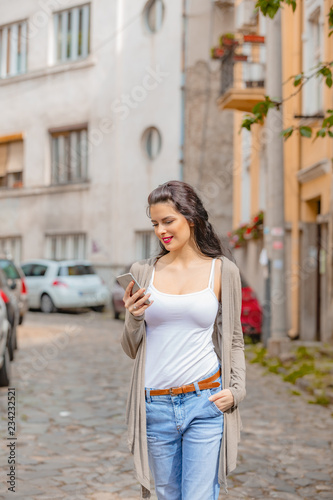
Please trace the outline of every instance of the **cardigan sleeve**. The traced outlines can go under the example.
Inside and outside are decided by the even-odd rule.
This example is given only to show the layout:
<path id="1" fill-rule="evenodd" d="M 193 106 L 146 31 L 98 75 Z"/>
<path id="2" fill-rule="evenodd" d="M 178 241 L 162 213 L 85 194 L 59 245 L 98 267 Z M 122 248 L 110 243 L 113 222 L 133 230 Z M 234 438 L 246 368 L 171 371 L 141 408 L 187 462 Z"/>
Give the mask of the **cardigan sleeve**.
<path id="1" fill-rule="evenodd" d="M 229 388 L 233 394 L 234 400 L 233 409 L 238 406 L 239 402 L 243 400 L 246 394 L 245 383 L 246 368 L 245 364 L 244 347 L 244 341 L 241 323 L 242 291 L 239 269 L 234 265 L 234 271 L 232 274 L 232 282 L 230 285 L 232 286 L 233 312 L 233 331 L 231 349 L 231 371 L 230 384 Z"/>
<path id="2" fill-rule="evenodd" d="M 144 313 L 140 316 L 133 316 L 126 308 L 125 315 L 125 319 L 124 326 L 121 337 L 121 345 L 124 351 L 131 359 L 135 359 L 137 352 L 139 346 L 142 340 L 143 335 L 144 323 Z M 131 266 L 130 271 L 137 280 L 137 275 L 136 262 Z"/>

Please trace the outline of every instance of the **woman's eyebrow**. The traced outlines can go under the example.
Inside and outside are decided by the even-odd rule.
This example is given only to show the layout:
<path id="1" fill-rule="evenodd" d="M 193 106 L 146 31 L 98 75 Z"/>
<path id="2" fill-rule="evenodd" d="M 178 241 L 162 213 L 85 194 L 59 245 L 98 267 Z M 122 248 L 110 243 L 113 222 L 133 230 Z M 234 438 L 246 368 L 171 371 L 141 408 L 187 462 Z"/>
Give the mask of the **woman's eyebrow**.
<path id="1" fill-rule="evenodd" d="M 166 217 L 165 217 L 161 220 L 163 221 L 173 216 L 171 215 Z M 156 220 L 152 219 L 151 218 L 151 222 L 158 222 Z"/>

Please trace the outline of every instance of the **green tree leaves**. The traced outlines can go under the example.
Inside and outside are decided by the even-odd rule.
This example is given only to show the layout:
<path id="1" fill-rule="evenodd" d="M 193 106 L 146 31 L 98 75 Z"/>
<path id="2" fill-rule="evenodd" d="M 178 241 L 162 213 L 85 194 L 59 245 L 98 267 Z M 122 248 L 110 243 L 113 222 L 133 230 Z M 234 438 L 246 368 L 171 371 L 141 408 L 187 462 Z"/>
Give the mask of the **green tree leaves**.
<path id="1" fill-rule="evenodd" d="M 269 17 L 273 19 L 277 12 L 282 6 L 283 3 L 292 7 L 293 11 L 295 11 L 296 7 L 296 0 L 257 0 L 256 7 L 256 8 L 260 9 L 262 13 L 264 16 L 268 15 Z"/>
<path id="2" fill-rule="evenodd" d="M 247 114 L 242 122 L 241 127 L 250 130 L 252 125 L 256 123 L 263 124 L 269 109 L 273 107 L 279 108 L 285 100 L 289 99 L 296 95 L 309 80 L 314 77 L 324 79 L 325 84 L 328 88 L 332 88 L 333 84 L 333 74 L 332 76 L 333 60 L 326 63 L 322 62 L 312 69 L 310 74 L 307 75 L 302 72 L 289 78 L 288 81 L 293 80 L 293 86 L 297 88 L 295 92 L 280 102 L 272 101 L 269 96 L 265 96 L 265 101 L 258 102 L 253 108 L 251 114 Z M 296 0 L 257 0 L 256 8 L 260 10 L 264 16 L 274 17 L 279 9 L 285 4 L 291 6 L 294 12 L 296 8 Z M 328 136 L 333 138 L 333 110 L 327 110 L 320 129 L 316 133 L 315 138 Z M 308 138 L 312 137 L 312 128 L 304 125 L 296 126 L 292 125 L 282 131 L 281 135 L 287 140 L 292 135 L 295 130 L 298 130 L 301 136 Z M 329 36 L 333 35 L 333 7 L 330 7 L 328 16 Z"/>

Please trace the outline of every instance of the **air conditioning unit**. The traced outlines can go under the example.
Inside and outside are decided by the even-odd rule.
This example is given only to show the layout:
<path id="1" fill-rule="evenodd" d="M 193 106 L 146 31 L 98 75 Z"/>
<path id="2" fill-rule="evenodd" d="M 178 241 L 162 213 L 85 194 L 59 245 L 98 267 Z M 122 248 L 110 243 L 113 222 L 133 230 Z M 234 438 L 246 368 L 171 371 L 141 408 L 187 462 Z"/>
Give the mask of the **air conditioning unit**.
<path id="1" fill-rule="evenodd" d="M 257 15 L 255 11 L 255 0 L 242 0 L 238 5 L 236 9 L 236 13 L 235 26 L 237 31 L 243 32 L 247 32 L 252 31 L 257 25 Z"/>

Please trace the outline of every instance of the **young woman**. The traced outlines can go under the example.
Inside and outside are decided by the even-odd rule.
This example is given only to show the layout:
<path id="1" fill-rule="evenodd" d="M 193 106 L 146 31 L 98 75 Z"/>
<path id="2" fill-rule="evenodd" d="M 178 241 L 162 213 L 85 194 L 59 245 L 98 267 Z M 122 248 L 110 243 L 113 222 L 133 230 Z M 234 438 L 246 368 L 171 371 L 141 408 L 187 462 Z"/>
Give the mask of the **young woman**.
<path id="1" fill-rule="evenodd" d="M 158 500 L 217 500 L 221 483 L 226 490 L 226 476 L 236 467 L 237 451 L 241 425 L 238 404 L 245 396 L 245 368 L 243 334 L 240 321 L 241 307 L 241 286 L 238 267 L 225 256 L 220 242 L 208 220 L 208 215 L 201 201 L 191 186 L 181 181 L 170 181 L 153 190 L 148 197 L 148 212 L 161 248 L 158 257 L 134 263 L 130 271 L 143 288 L 132 295 L 133 281 L 127 288 L 124 295 L 126 314 L 121 343 L 126 354 L 135 359 L 127 405 L 128 445 L 133 455 L 137 477 L 141 485 L 141 498 L 150 498 L 150 467 L 154 480 Z"/>

